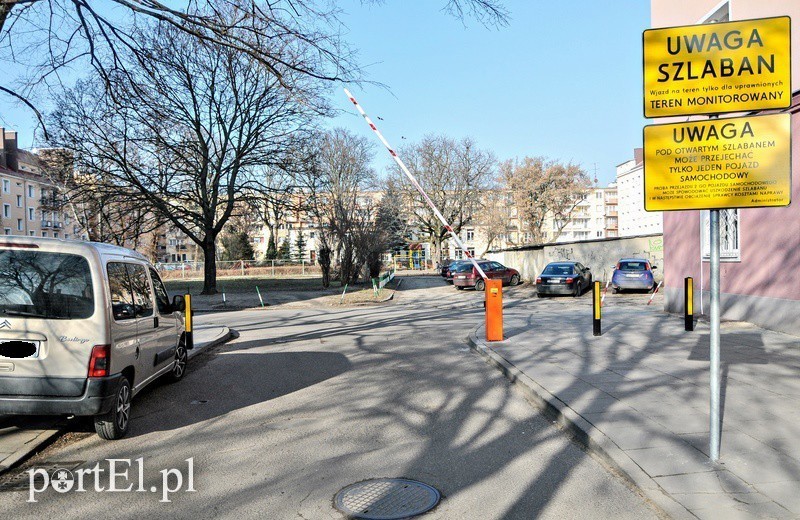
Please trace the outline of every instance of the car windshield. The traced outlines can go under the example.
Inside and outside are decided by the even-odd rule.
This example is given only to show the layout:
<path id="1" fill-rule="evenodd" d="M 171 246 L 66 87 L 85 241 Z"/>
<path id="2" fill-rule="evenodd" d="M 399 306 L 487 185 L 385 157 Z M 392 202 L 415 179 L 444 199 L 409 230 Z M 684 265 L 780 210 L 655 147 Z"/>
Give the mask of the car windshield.
<path id="1" fill-rule="evenodd" d="M 470 272 L 473 268 L 473 266 L 471 262 L 467 261 L 466 262 L 460 263 L 455 266 L 451 271 L 459 273 Z"/>
<path id="2" fill-rule="evenodd" d="M 87 260 L 79 255 L 9 249 L 0 251 L 0 315 L 55 319 L 82 319 L 90 317 L 94 311 L 94 300 L 90 269 Z"/>
<path id="3" fill-rule="evenodd" d="M 542 274 L 547 275 L 568 275 L 573 274 L 573 264 L 550 264 L 545 267 Z"/>
<path id="4" fill-rule="evenodd" d="M 619 269 L 625 271 L 643 271 L 647 270 L 647 263 L 643 261 L 621 261 L 619 264 Z"/>

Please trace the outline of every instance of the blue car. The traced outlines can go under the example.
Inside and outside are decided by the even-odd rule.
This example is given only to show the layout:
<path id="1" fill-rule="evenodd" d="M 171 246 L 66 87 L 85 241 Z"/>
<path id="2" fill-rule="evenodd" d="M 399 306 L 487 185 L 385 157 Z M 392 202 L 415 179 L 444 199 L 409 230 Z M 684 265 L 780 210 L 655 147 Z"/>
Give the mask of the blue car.
<path id="1" fill-rule="evenodd" d="M 624 258 L 619 260 L 613 273 L 611 284 L 614 292 L 617 293 L 623 290 L 644 290 L 649 291 L 653 289 L 655 285 L 653 271 L 658 267 L 652 266 L 648 260 L 639 258 Z"/>

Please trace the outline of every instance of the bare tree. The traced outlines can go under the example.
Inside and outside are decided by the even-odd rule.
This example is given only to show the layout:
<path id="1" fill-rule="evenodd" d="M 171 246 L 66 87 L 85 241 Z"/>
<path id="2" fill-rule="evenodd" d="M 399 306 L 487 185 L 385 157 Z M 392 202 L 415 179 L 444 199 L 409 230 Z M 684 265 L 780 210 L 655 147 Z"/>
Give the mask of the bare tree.
<path id="1" fill-rule="evenodd" d="M 142 0 L 0 0 L 0 54 L 12 62 L 28 68 L 30 73 L 17 85 L 0 85 L 0 91 L 26 104 L 44 122 L 33 101 L 33 95 L 38 87 L 54 83 L 59 87 L 63 69 L 91 66 L 108 88 L 112 87 L 114 74 L 131 72 L 131 62 L 125 56 L 135 54 L 143 64 L 149 59 L 138 44 L 140 26 L 156 21 L 172 28 L 196 44 L 211 45 L 251 59 L 270 72 L 284 88 L 295 91 L 294 76 L 299 75 L 326 81 L 357 81 L 363 78 L 354 53 L 341 36 L 345 29 L 336 1 L 329 0 L 203 0 L 180 3 Z M 507 14 L 500 0 L 446 0 L 445 10 L 459 17 L 474 16 L 486 25 L 500 26 L 507 22 Z M 383 0 L 365 0 L 365 3 L 379 3 Z"/>
<path id="2" fill-rule="evenodd" d="M 263 172 L 270 167 L 279 167 L 284 161 L 285 152 L 305 130 L 311 109 L 305 101 L 316 96 L 315 86 L 294 77 L 297 88 L 304 87 L 302 96 L 292 95 L 282 88 L 279 78 L 251 58 L 235 49 L 201 43 L 162 22 L 143 34 L 137 56 L 146 55 L 149 64 L 130 73 L 112 76 L 114 96 L 108 95 L 104 85 L 95 79 L 82 83 L 57 100 L 57 108 L 51 118 L 57 144 L 73 151 L 79 169 L 97 172 L 106 180 L 100 186 L 111 187 L 113 195 L 120 186 L 142 200 L 201 247 L 204 253 L 204 294 L 216 293 L 216 240 L 240 200 L 264 187 Z M 292 70 L 283 70 L 283 79 L 292 76 Z"/>
<path id="3" fill-rule="evenodd" d="M 515 207 L 526 232 L 530 233 L 533 243 L 540 244 L 544 242 L 545 225 L 549 218 L 553 219 L 556 229 L 556 235 L 552 240 L 556 239 L 568 221 L 574 209 L 586 194 L 590 184 L 589 176 L 577 165 L 565 164 L 539 157 L 526 157 L 521 160 L 509 160 L 502 163 L 500 167 L 501 178 L 505 188 L 512 193 Z"/>
<path id="4" fill-rule="evenodd" d="M 503 238 L 507 243 L 511 243 L 511 235 L 514 230 L 512 223 L 513 222 L 510 200 L 514 198 L 509 191 L 499 187 L 495 187 L 485 191 L 482 207 L 479 212 L 478 219 L 485 243 L 485 248 L 478 256 L 483 257 L 496 243 L 499 239 Z"/>
<path id="5" fill-rule="evenodd" d="M 463 227 L 475 221 L 475 217 L 483 203 L 484 196 L 483 192 L 495 168 L 496 161 L 492 153 L 478 148 L 472 139 L 464 138 L 458 141 L 445 136 L 430 135 L 425 137 L 418 143 L 401 149 L 401 156 L 406 165 L 422 186 L 436 207 L 450 224 L 456 234 L 460 234 Z M 402 184 L 411 222 L 433 244 L 435 258 L 440 261 L 442 254 L 442 243 L 449 233 L 416 190 L 398 168 L 394 166 L 394 175 Z"/>
<path id="6" fill-rule="evenodd" d="M 48 148 L 36 152 L 43 171 L 53 186 L 48 196 L 42 200 L 42 210 L 68 213 L 80 228 L 80 233 L 90 241 L 105 242 L 140 250 L 155 260 L 157 253 L 157 231 L 163 223 L 163 217 L 154 212 L 151 206 L 133 190 L 124 186 L 103 186 L 111 180 L 96 172 L 76 171 L 73 153 L 63 148 Z"/>
<path id="7" fill-rule="evenodd" d="M 368 139 L 341 128 L 336 128 L 319 136 L 313 145 L 314 159 L 306 170 L 303 191 L 308 209 L 318 222 L 321 231 L 320 252 L 320 264 L 323 274 L 323 283 L 329 279 L 330 264 L 324 261 L 323 253 L 338 260 L 340 279 L 343 284 L 353 282 L 358 278 L 360 270 L 370 253 L 377 247 L 375 237 L 375 219 L 377 211 L 377 200 L 369 191 L 375 187 L 375 173 L 370 166 L 373 156 L 373 145 Z"/>

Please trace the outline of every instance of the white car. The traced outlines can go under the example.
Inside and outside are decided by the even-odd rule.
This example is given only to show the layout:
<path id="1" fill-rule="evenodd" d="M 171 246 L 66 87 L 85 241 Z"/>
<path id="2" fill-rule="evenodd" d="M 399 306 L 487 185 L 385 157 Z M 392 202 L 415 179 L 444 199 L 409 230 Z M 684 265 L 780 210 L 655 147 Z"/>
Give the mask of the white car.
<path id="1" fill-rule="evenodd" d="M 97 433 L 104 439 L 118 439 L 128 432 L 132 398 L 146 386 L 162 376 L 174 381 L 181 380 L 186 370 L 188 349 L 182 313 L 186 303 L 181 295 L 171 301 L 159 276 L 143 255 L 131 250 L 106 244 L 41 238 L 0 236 L 0 414 L 93 416 Z"/>

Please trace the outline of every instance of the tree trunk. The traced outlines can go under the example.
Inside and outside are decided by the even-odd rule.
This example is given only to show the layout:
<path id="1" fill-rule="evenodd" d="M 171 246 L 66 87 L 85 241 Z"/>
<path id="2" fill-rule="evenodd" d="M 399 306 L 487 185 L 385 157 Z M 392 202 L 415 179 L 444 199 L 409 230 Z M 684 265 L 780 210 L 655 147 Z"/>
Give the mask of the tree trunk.
<path id="1" fill-rule="evenodd" d="M 330 248 L 325 247 L 321 247 L 318 253 L 318 261 L 322 274 L 322 283 L 324 288 L 328 288 L 330 284 L 331 251 Z"/>
<path id="2" fill-rule="evenodd" d="M 202 246 L 204 255 L 204 286 L 201 294 L 206 295 L 210 295 L 217 294 L 216 283 L 216 277 L 217 273 L 215 253 L 216 251 L 215 236 L 207 236 Z"/>

